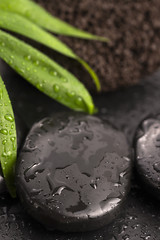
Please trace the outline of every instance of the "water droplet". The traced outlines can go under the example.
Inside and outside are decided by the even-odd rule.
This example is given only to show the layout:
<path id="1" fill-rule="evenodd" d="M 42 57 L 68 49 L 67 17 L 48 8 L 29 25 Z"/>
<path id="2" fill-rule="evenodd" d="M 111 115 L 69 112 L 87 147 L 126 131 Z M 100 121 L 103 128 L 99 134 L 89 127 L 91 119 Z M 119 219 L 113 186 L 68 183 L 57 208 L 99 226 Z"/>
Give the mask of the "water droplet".
<path id="1" fill-rule="evenodd" d="M 39 65 L 39 61 L 38 60 L 34 62 L 34 65 L 37 66 Z"/>
<path id="2" fill-rule="evenodd" d="M 75 92 L 71 91 L 73 92 L 67 92 L 67 95 L 70 97 L 74 97 L 75 96 Z"/>
<path id="3" fill-rule="evenodd" d="M 155 162 L 157 163 L 154 163 L 153 167 L 156 172 L 160 173 L 160 162 Z"/>
<path id="4" fill-rule="evenodd" d="M 10 129 L 9 134 L 12 135 L 12 131 Z"/>
<path id="5" fill-rule="evenodd" d="M 5 138 L 2 142 L 3 145 L 5 145 L 7 141 Z"/>
<path id="6" fill-rule="evenodd" d="M 23 69 L 17 68 L 17 71 L 21 74 L 25 73 L 25 70 Z"/>
<path id="7" fill-rule="evenodd" d="M 48 143 L 50 146 L 54 146 L 55 144 L 53 140 L 49 139 L 48 138 Z"/>
<path id="8" fill-rule="evenodd" d="M 0 133 L 6 135 L 8 135 L 8 130 L 6 129 L 0 129 Z"/>
<path id="9" fill-rule="evenodd" d="M 120 173 L 120 177 L 123 178 L 125 176 L 126 172 L 125 171 Z"/>
<path id="10" fill-rule="evenodd" d="M 15 137 L 11 137 L 10 139 L 13 144 L 13 150 L 17 149 L 16 148 L 16 140 L 15 142 L 16 138 Z"/>
<path id="11" fill-rule="evenodd" d="M 8 121 L 13 122 L 14 120 L 13 116 L 11 114 L 7 114 L 3 117 Z"/>
<path id="12" fill-rule="evenodd" d="M 95 189 L 97 189 L 97 185 L 96 181 L 92 180 L 91 181 L 90 186 Z"/>
<path id="13" fill-rule="evenodd" d="M 121 238 L 124 240 L 130 240 L 130 239 L 129 235 L 126 235 Z"/>
<path id="14" fill-rule="evenodd" d="M 83 101 L 84 100 L 80 97 L 77 97 L 76 102 L 77 105 L 80 106 L 82 105 Z"/>
<path id="15" fill-rule="evenodd" d="M 68 79 L 64 77 L 61 77 L 61 80 L 65 83 L 69 82 L 68 81 Z"/>
<path id="16" fill-rule="evenodd" d="M 55 71 L 51 70 L 50 73 L 52 76 L 57 76 L 59 74 Z"/>
<path id="17" fill-rule="evenodd" d="M 25 56 L 26 61 L 27 60 L 31 60 L 31 56 L 30 55 L 26 55 L 28 56 Z"/>
<path id="18" fill-rule="evenodd" d="M 36 177 L 37 173 L 41 173 L 45 170 L 44 169 L 41 165 L 41 163 L 36 163 L 26 169 L 24 173 L 24 175 L 26 182 L 28 182 L 32 179 L 34 179 Z"/>
<path id="19" fill-rule="evenodd" d="M 6 152 L 3 152 L 2 156 L 4 157 L 8 157 L 12 155 L 12 152 L 10 151 Z M 7 163 L 7 162 L 6 161 L 6 163 Z"/>
<path id="20" fill-rule="evenodd" d="M 58 85 L 56 84 L 53 86 L 54 92 L 58 93 L 56 92 L 59 92 L 60 89 Z"/>
<path id="21" fill-rule="evenodd" d="M 41 83 L 37 83 L 36 87 L 39 89 L 42 89 L 43 88 L 43 84 Z"/>

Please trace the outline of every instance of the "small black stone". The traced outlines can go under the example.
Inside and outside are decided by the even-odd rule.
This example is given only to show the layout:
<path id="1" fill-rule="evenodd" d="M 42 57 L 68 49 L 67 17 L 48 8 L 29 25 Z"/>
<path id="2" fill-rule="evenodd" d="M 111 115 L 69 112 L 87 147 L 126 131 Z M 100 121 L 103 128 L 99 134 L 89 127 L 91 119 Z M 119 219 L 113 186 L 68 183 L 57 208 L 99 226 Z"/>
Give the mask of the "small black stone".
<path id="1" fill-rule="evenodd" d="M 137 172 L 143 184 L 145 189 L 151 193 L 157 198 L 160 199 L 160 120 L 159 116 L 158 116 L 154 118 L 150 118 L 143 121 L 137 131 L 136 138 L 135 146 L 136 156 L 136 164 Z"/>
<path id="2" fill-rule="evenodd" d="M 47 228 L 51 230 L 56 229 L 64 231 L 87 231 L 99 228 L 109 223 L 116 218 L 119 213 L 126 196 L 129 190 L 130 185 L 131 167 L 130 152 L 124 135 L 105 122 L 96 117 L 79 114 L 70 115 L 66 113 L 44 119 L 33 126 L 28 135 L 17 162 L 16 171 L 16 181 L 17 191 L 23 205 L 30 214 Z"/>

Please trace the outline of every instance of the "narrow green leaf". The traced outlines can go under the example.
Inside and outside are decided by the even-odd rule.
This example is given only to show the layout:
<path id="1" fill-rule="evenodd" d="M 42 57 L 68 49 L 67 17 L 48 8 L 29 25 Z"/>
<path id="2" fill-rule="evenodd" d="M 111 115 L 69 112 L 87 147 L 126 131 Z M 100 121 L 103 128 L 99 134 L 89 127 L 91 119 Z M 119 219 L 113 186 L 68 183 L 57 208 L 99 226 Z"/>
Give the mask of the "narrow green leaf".
<path id="1" fill-rule="evenodd" d="M 36 24 L 50 31 L 55 33 L 69 36 L 82 38 L 86 39 L 103 41 L 105 42 L 109 40 L 106 38 L 97 36 L 84 31 L 74 27 L 67 23 L 55 17 L 54 17 L 37 4 L 34 2 L 30 0 L 0 0 L 0 9 L 9 11 L 17 13 L 29 19 Z"/>
<path id="2" fill-rule="evenodd" d="M 43 44 L 61 53 L 62 54 L 72 58 L 79 61 L 83 66 L 89 73 L 93 79 L 97 88 L 97 90 L 100 90 L 100 83 L 97 75 L 96 74 L 86 62 L 81 59 L 66 45 L 57 38 L 42 29 L 33 23 L 22 16 L 18 15 L 19 14 L 12 13 L 2 10 L 0 10 L 0 27 L 23 35 L 34 40 Z"/>
<path id="3" fill-rule="evenodd" d="M 16 192 L 14 183 L 15 171 L 15 165 L 17 154 L 17 145 L 16 130 L 14 116 L 10 100 L 5 86 L 1 77 L 0 78 L 0 154 L 1 152 L 0 158 L 2 169 L 6 183 L 7 186 L 10 193 L 12 197 L 16 197 Z"/>
<path id="4" fill-rule="evenodd" d="M 58 64 L 39 51 L 29 45 L 5 32 L 0 30 L 0 57 L 22 76 L 41 91 L 47 95 L 68 107 L 78 111 L 84 111 L 93 114 L 94 112 L 94 105 L 91 97 L 89 93 L 82 83 L 78 81 L 78 79 Z"/>

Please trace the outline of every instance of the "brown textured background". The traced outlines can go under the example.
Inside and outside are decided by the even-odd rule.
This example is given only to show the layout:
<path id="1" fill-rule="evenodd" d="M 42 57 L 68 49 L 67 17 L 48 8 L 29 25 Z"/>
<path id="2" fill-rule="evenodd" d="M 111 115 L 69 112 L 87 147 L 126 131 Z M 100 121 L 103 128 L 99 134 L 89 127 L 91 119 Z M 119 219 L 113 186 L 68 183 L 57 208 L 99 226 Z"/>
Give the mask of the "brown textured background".
<path id="1" fill-rule="evenodd" d="M 61 37 L 59 38 L 73 48 L 76 53 L 88 62 L 98 75 L 101 81 L 103 91 L 115 90 L 116 88 L 131 85 L 137 83 L 141 78 L 150 74 L 160 67 L 160 0 L 141 0 L 143 1 L 131 0 L 77 0 L 35 0 L 44 7 L 51 13 L 75 26 L 101 36 L 109 37 L 111 41 L 109 44 L 66 37 Z M 69 59 L 61 57 L 58 61 L 67 68 L 77 75 L 80 80 L 85 83 L 90 90 L 95 90 L 94 86 L 88 74 L 82 69 L 80 65 Z M 45 49 L 50 56 L 54 54 Z"/>

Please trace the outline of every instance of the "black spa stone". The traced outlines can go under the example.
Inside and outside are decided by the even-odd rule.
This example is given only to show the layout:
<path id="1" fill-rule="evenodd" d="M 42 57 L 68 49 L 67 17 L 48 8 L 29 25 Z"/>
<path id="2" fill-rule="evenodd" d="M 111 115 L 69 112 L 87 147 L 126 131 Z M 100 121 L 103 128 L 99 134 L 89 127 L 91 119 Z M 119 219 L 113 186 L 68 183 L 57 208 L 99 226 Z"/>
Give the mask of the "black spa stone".
<path id="1" fill-rule="evenodd" d="M 144 188 L 152 194 L 159 199 L 160 199 L 160 116 L 155 117 L 157 118 L 151 118 L 144 120 L 137 131 L 136 137 L 136 141 L 135 145 L 136 149 L 136 166 L 139 177 L 141 180 L 144 186 Z"/>
<path id="2" fill-rule="evenodd" d="M 47 228 L 51 230 L 57 229 L 63 231 L 87 231 L 99 228 L 109 223 L 116 218 L 120 211 L 130 187 L 131 166 L 130 153 L 126 140 L 123 134 L 105 122 L 96 117 L 79 114 L 75 114 L 71 116 L 65 113 L 44 119 L 33 126 L 28 135 L 17 162 L 16 171 L 16 181 L 17 191 L 23 205 L 30 214 Z"/>

